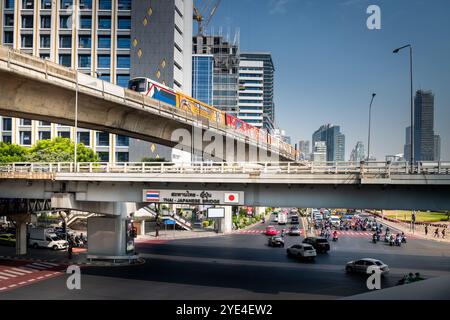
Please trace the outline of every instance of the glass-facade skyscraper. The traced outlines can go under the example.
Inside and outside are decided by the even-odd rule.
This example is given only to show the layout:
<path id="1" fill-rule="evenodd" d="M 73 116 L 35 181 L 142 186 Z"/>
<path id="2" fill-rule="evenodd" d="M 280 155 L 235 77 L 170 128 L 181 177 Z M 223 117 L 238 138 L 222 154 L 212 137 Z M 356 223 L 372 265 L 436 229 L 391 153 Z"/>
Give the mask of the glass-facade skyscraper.
<path id="1" fill-rule="evenodd" d="M 192 87 L 192 97 L 205 103 L 209 105 L 213 105 L 213 87 L 214 79 L 213 75 L 214 67 L 214 55 L 193 54 L 193 58 Z"/>
<path id="2" fill-rule="evenodd" d="M 327 162 L 338 162 L 345 161 L 345 135 L 340 132 L 340 126 L 334 126 L 329 124 L 321 126 L 313 135 L 312 138 L 312 143 L 314 146 L 316 142 L 321 141 L 326 142 L 327 156 Z"/>
<path id="3" fill-rule="evenodd" d="M 418 90 L 415 97 L 414 120 L 414 161 L 433 161 L 435 157 L 435 151 L 434 116 L 434 96 L 431 91 Z"/>

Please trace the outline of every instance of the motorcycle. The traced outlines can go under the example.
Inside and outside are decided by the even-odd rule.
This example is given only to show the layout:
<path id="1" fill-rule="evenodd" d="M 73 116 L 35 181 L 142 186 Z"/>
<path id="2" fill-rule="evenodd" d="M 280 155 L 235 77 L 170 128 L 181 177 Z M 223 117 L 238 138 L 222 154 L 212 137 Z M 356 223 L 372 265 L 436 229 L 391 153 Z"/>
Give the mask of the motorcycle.
<path id="1" fill-rule="evenodd" d="M 378 236 L 374 234 L 372 238 L 372 242 L 376 244 L 377 242 L 377 240 L 379 240 Z"/>
<path id="2" fill-rule="evenodd" d="M 333 240 L 333 242 L 337 242 L 338 241 L 338 237 L 337 234 L 333 234 L 332 242 Z"/>

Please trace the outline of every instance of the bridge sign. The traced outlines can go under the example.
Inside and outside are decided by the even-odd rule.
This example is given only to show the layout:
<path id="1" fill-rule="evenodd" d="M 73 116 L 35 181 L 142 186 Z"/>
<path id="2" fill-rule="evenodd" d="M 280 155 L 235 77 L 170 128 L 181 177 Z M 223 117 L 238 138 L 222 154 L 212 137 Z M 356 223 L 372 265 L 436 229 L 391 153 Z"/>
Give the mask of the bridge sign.
<path id="1" fill-rule="evenodd" d="M 186 204 L 199 205 L 244 205 L 244 192 L 226 191 L 189 190 L 163 190 L 145 189 L 143 192 L 143 202 L 150 203 Z"/>

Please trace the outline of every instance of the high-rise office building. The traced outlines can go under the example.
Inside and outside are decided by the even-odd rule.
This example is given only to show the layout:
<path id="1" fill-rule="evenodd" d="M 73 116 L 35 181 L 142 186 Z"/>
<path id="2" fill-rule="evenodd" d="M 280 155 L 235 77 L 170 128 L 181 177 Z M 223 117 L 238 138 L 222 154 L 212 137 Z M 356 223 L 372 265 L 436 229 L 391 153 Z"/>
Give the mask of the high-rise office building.
<path id="1" fill-rule="evenodd" d="M 350 162 L 355 162 L 353 163 L 358 164 L 366 159 L 365 150 L 363 142 L 359 141 L 358 141 L 352 151 L 350 157 Z"/>
<path id="2" fill-rule="evenodd" d="M 206 35 L 198 35 L 193 37 L 192 43 L 194 55 L 203 54 L 213 55 L 214 59 L 213 84 L 213 101 L 212 105 L 217 108 L 224 111 L 237 116 L 239 112 L 238 101 L 238 93 L 239 89 L 238 85 L 239 71 L 239 47 L 237 34 L 234 41 L 229 41 L 222 36 Z"/>
<path id="3" fill-rule="evenodd" d="M 264 68 L 264 64 L 263 61 L 255 61 L 241 60 L 239 66 L 239 112 L 238 117 L 248 123 L 258 128 L 263 128 L 264 114 L 263 94 Z"/>
<path id="4" fill-rule="evenodd" d="M 435 135 L 434 138 L 434 161 L 441 161 L 441 139 L 440 135 Z"/>
<path id="5" fill-rule="evenodd" d="M 248 61 L 263 62 L 263 112 L 263 128 L 270 132 L 274 129 L 275 117 L 274 90 L 274 77 L 275 69 L 271 53 L 240 53 L 240 61 Z M 254 86 L 250 86 L 256 88 L 260 85 L 256 85 Z"/>
<path id="6" fill-rule="evenodd" d="M 192 95 L 192 52 L 193 16 L 193 0 L 167 0 L 163 1 L 153 0 L 146 1 L 138 0 L 133 0 L 132 13 L 132 34 L 131 77 L 147 77 L 189 95 Z M 137 162 L 145 158 L 163 158 L 169 161 L 185 161 L 189 156 L 184 152 L 164 146 L 130 138 L 130 161 Z"/>
<path id="7" fill-rule="evenodd" d="M 314 144 L 312 155 L 312 161 L 316 163 L 323 163 L 327 162 L 327 146 L 325 141 L 316 141 Z"/>
<path id="8" fill-rule="evenodd" d="M 312 143 L 314 146 L 317 141 L 323 141 L 326 143 L 327 153 L 327 161 L 332 162 L 338 162 L 345 161 L 345 135 L 340 132 L 340 126 L 334 126 L 329 124 L 321 126 L 313 135 L 312 138 Z"/>
<path id="9" fill-rule="evenodd" d="M 300 153 L 300 159 L 303 160 L 309 160 L 310 158 L 310 141 L 305 140 L 301 140 L 298 145 L 298 149 Z"/>
<path id="10" fill-rule="evenodd" d="M 414 161 L 433 161 L 435 156 L 434 149 L 434 96 L 431 91 L 417 90 L 414 102 L 415 103 L 414 114 Z"/>
<path id="11" fill-rule="evenodd" d="M 209 105 L 213 105 L 213 85 L 214 73 L 213 75 L 214 67 L 214 56 L 205 54 L 193 54 L 192 91 L 192 97 L 205 103 Z"/>
<path id="12" fill-rule="evenodd" d="M 405 130 L 405 138 L 404 153 L 404 157 L 405 161 L 410 162 L 411 158 L 411 126 L 408 126 Z"/>
<path id="13" fill-rule="evenodd" d="M 26 53 L 41 57 L 115 84 L 126 87 L 130 77 L 145 76 L 190 93 L 192 77 L 191 72 L 192 0 L 141 1 L 134 0 L 0 0 L 0 44 L 12 47 Z M 39 121 L 6 117 L 1 117 L 0 126 L 0 136 L 3 141 L 29 146 L 42 139 L 49 139 L 59 136 L 75 139 L 75 128 Z M 103 161 L 118 162 L 130 160 L 130 150 L 133 140 L 127 137 L 84 129 L 78 129 L 77 136 L 79 141 L 94 149 Z"/>

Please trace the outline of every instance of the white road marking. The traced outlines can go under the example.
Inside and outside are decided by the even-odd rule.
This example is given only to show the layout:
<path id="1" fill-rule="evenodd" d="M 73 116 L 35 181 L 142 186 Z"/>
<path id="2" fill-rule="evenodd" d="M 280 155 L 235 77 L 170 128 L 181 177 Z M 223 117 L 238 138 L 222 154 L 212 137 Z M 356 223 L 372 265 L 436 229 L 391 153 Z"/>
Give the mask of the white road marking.
<path id="1" fill-rule="evenodd" d="M 47 267 L 43 267 L 31 265 L 28 265 L 25 267 L 38 270 L 43 270 L 47 269 Z"/>
<path id="2" fill-rule="evenodd" d="M 47 262 L 39 262 L 41 263 L 36 263 L 38 264 L 52 266 L 58 266 L 58 264 Z"/>
<path id="3" fill-rule="evenodd" d="M 32 263 L 32 265 L 37 266 L 46 267 L 44 268 L 48 268 L 51 266 L 42 263 L 38 263 L 34 262 L 36 263 Z"/>
<path id="4" fill-rule="evenodd" d="M 33 273 L 34 271 L 27 270 L 24 268 L 11 268 L 11 270 L 15 270 L 21 272 L 29 273 Z"/>
<path id="5" fill-rule="evenodd" d="M 6 271 L 6 272 L 20 276 L 22 276 L 26 274 L 26 273 L 22 271 L 21 272 L 10 270 L 12 269 L 8 269 L 4 271 Z"/>
<path id="6" fill-rule="evenodd" d="M 0 272 L 0 276 L 1 275 L 9 277 L 17 277 L 17 275 L 6 273 L 8 272 Z"/>
<path id="7" fill-rule="evenodd" d="M 8 280 L 9 278 L 8 277 L 0 276 L 0 279 L 4 280 Z"/>

